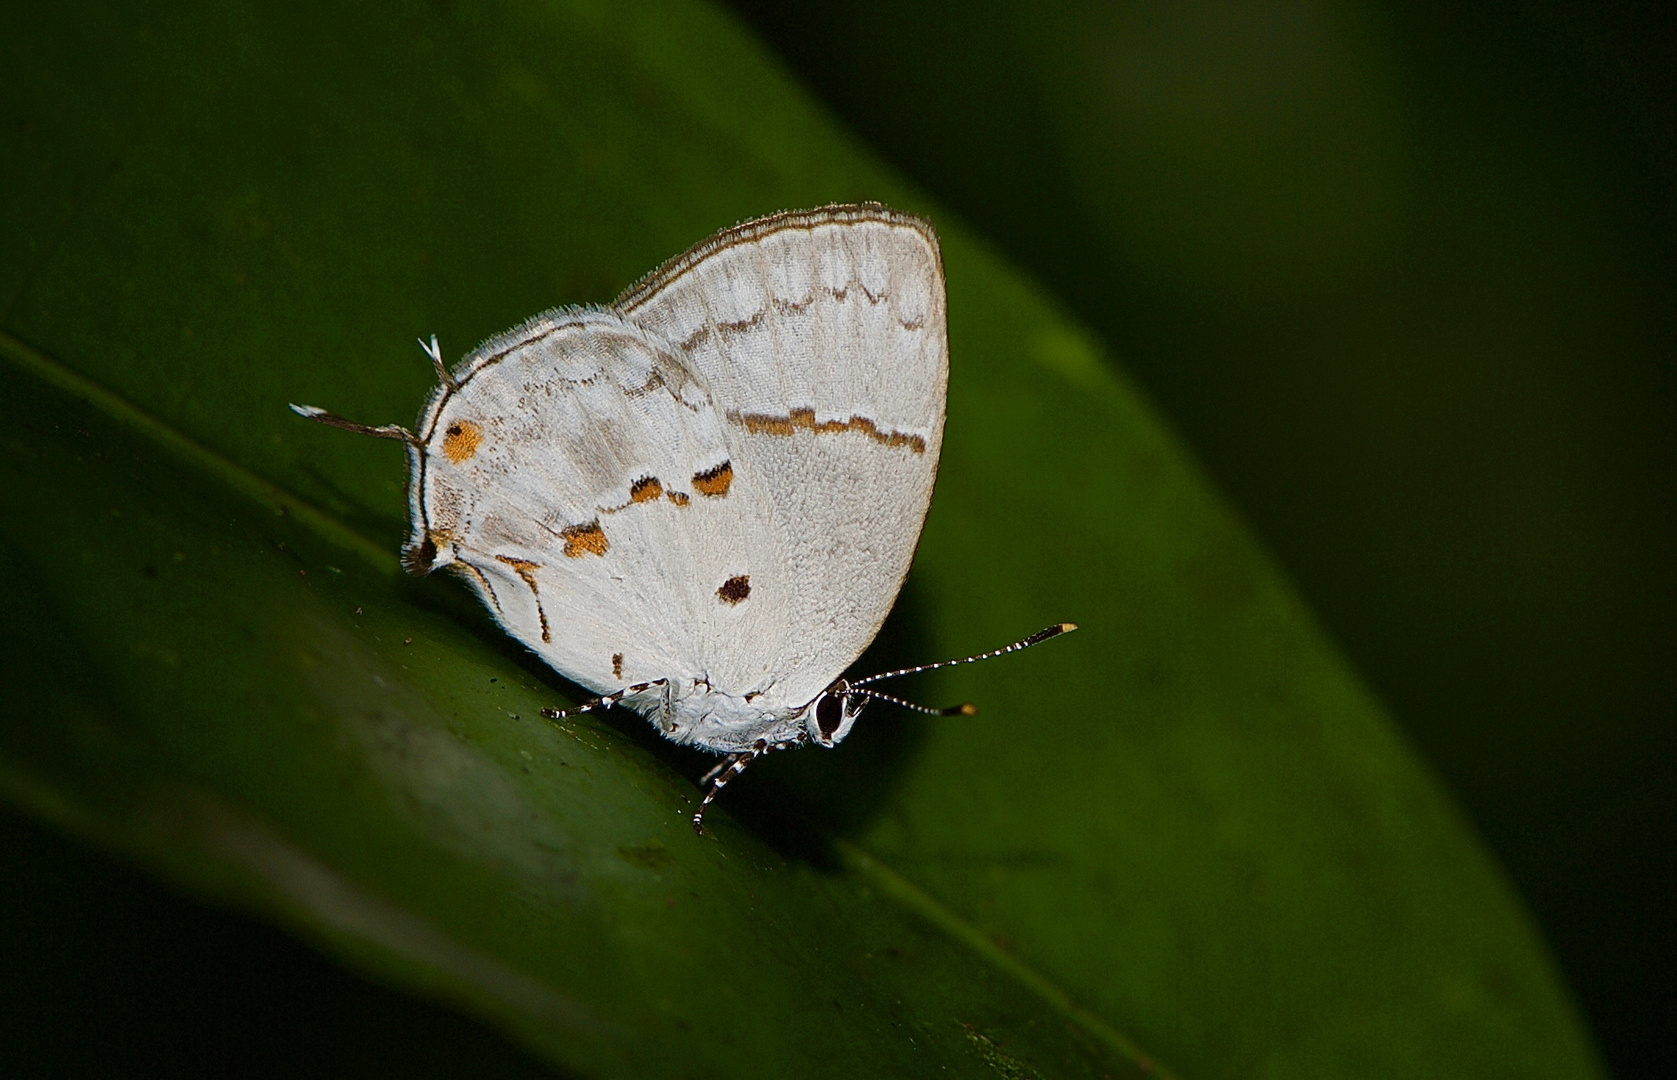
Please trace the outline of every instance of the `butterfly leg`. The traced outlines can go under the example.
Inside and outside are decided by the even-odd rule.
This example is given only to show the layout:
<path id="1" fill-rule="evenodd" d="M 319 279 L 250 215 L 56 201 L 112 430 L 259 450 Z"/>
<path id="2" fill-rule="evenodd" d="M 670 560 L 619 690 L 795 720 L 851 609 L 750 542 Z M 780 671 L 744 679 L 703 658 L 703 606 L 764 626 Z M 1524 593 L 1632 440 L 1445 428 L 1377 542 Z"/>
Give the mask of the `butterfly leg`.
<path id="1" fill-rule="evenodd" d="M 695 830 L 700 836 L 704 835 L 702 821 L 705 810 L 727 784 L 743 772 L 752 761 L 766 753 L 794 748 L 804 741 L 801 736 L 797 739 L 771 744 L 759 738 L 750 750 L 728 755 L 701 778 L 700 784 L 710 783 L 710 788 L 692 819 Z"/>
<path id="2" fill-rule="evenodd" d="M 737 753 L 726 756 L 702 776 L 698 781 L 701 786 L 707 785 L 723 771 L 729 768 L 744 755 Z"/>
<path id="3" fill-rule="evenodd" d="M 743 772 L 754 759 L 767 751 L 767 741 L 759 739 L 750 750 L 730 755 L 719 767 L 706 774 L 707 779 L 713 778 L 710 788 L 692 819 L 696 834 L 704 836 L 702 821 L 705 810 L 727 784 Z"/>
<path id="4" fill-rule="evenodd" d="M 585 702 L 568 710 L 541 709 L 542 716 L 552 720 L 559 720 L 598 708 L 607 709 L 627 696 L 637 694 L 656 687 L 667 686 L 668 680 L 660 679 L 630 686 L 623 689 Z"/>

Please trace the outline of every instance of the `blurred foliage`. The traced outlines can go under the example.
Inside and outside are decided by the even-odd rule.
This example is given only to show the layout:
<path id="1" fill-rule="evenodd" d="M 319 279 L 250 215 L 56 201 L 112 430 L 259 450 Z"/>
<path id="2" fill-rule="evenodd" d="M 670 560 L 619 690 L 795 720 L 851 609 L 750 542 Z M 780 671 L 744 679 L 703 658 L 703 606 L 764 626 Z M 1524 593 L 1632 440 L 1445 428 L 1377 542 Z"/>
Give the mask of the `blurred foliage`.
<path id="1" fill-rule="evenodd" d="M 584 1075 L 1374 1075 L 1592 1075 L 1591 1052 L 1523 912 L 1473 837 L 1240 524 L 1092 338 L 956 221 L 869 159 L 735 23 L 705 6 L 639 5 L 57 7 L 7 10 L 0 34 L 0 355 L 12 415 L 0 456 L 12 598 L 4 620 L 0 789 L 25 808 L 190 890 L 273 917 L 372 977 L 464 1006 L 548 1061 Z M 700 842 L 685 824 L 704 764 L 621 715 L 545 725 L 536 712 L 568 691 L 494 629 L 451 582 L 401 579 L 392 557 L 403 523 L 396 448 L 302 424 L 282 406 L 303 399 L 374 421 L 410 415 L 431 376 L 409 341 L 427 330 L 460 347 L 554 303 L 598 301 L 713 228 L 774 208 L 871 197 L 931 214 L 943 229 L 951 292 L 951 418 L 938 496 L 906 595 L 867 664 L 955 655 L 1069 616 L 1085 630 L 1024 656 L 925 680 L 917 697 L 980 701 L 982 719 L 937 725 L 874 714 L 837 753 L 788 755 L 747 775 Z"/>

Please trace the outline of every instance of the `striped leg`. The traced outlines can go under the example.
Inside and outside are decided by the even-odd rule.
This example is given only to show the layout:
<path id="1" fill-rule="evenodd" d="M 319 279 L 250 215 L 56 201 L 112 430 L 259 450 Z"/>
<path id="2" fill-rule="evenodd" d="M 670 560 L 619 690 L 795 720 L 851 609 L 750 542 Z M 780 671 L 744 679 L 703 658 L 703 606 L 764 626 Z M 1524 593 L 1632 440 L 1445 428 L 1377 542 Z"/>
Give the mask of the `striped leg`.
<path id="1" fill-rule="evenodd" d="M 596 708 L 608 709 L 626 696 L 634 695 L 659 686 L 667 686 L 668 679 L 659 679 L 630 686 L 623 689 L 586 702 L 567 710 L 541 709 L 542 716 L 551 720 L 561 720 L 573 715 L 590 711 Z"/>
<path id="2" fill-rule="evenodd" d="M 728 754 L 723 758 L 705 774 L 697 782 L 702 786 L 710 784 L 719 774 L 730 767 L 744 755 L 739 753 Z"/>
<path id="3" fill-rule="evenodd" d="M 728 755 L 701 778 L 700 783 L 710 782 L 710 788 L 692 819 L 695 830 L 700 836 L 705 835 L 702 822 L 705 810 L 727 784 L 743 772 L 748 765 L 758 757 L 766 753 L 794 748 L 802 744 L 805 739 L 801 736 L 796 739 L 769 745 L 766 740 L 758 739 L 750 750 Z"/>

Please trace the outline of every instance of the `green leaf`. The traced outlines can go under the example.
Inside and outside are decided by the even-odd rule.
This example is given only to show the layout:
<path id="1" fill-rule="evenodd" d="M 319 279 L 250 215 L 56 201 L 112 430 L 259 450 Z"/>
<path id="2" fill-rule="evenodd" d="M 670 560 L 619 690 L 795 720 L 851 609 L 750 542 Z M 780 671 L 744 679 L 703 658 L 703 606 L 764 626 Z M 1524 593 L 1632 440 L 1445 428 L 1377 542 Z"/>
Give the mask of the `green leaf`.
<path id="1" fill-rule="evenodd" d="M 874 165 L 724 17 L 690 2 L 635 6 L 537 5 L 8 9 L 1 31 L 0 367 L 12 410 L 0 455 L 13 598 L 4 620 L 0 789 L 25 806 L 194 890 L 270 914 L 355 966 L 476 1010 L 552 1061 L 584 1075 L 1433 1075 L 1591 1075 L 1590 1053 L 1527 920 L 1469 832 L 1188 456 L 1079 329 L 975 238 Z M 686 825 L 704 766 L 623 714 L 541 721 L 571 690 L 503 637 L 452 582 L 402 579 L 393 560 L 403 518 L 398 448 L 302 423 L 284 405 L 303 400 L 373 422 L 407 419 L 431 378 L 412 337 L 435 330 L 450 353 L 554 303 L 598 301 L 717 226 L 777 208 L 866 197 L 931 214 L 944 233 L 951 302 L 951 414 L 938 493 L 905 597 L 872 657 L 883 664 L 975 652 L 1068 617 L 1084 630 L 1021 656 L 923 679 L 917 697 L 979 702 L 981 718 L 934 722 L 873 712 L 837 752 L 777 756 L 730 789 L 703 841 Z"/>

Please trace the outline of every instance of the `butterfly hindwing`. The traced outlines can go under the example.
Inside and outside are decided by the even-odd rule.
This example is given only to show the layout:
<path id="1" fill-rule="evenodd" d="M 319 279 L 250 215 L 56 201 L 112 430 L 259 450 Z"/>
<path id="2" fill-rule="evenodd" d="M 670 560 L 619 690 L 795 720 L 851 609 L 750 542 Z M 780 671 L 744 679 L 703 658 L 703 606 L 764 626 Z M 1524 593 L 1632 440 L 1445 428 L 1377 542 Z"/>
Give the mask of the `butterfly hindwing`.
<path id="1" fill-rule="evenodd" d="M 473 353 L 434 397 L 422 418 L 419 538 L 436 548 L 437 565 L 450 565 L 473 583 L 508 631 L 573 679 L 603 694 L 638 680 L 688 674 L 703 665 L 702 646 L 728 608 L 713 595 L 742 555 L 710 540 L 739 532 L 748 513 L 739 499 L 717 498 L 718 480 L 731 467 L 720 414 L 705 387 L 662 340 L 608 312 L 577 310 L 549 313 L 489 342 Z"/>

